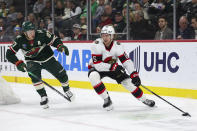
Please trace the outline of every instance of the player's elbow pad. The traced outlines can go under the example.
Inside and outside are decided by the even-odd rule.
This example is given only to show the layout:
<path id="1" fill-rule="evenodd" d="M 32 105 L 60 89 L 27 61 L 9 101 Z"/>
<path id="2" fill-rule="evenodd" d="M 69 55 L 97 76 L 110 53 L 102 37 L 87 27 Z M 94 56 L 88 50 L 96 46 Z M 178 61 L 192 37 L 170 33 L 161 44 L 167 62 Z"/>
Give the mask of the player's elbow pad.
<path id="1" fill-rule="evenodd" d="M 14 64 L 15 64 L 16 61 L 18 61 L 17 57 L 16 57 L 14 52 L 9 49 L 8 49 L 6 53 L 6 59 L 10 62 Z"/>

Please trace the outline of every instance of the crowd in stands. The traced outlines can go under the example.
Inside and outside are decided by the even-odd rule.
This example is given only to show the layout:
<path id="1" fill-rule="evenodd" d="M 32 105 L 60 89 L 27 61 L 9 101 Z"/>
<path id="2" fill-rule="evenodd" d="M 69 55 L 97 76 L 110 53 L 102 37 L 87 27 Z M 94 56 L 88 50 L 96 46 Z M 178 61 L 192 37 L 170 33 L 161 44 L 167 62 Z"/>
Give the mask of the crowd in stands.
<path id="1" fill-rule="evenodd" d="M 91 35 L 91 39 L 93 40 L 99 37 L 101 29 L 104 25 L 112 24 L 114 27 L 117 34 L 116 39 L 121 40 L 126 40 L 127 36 L 126 34 L 129 32 L 131 40 L 168 40 L 173 39 L 173 0 L 130 0 L 129 7 L 129 30 L 127 31 L 127 0 L 91 0 L 91 25 L 90 29 Z M 59 36 L 63 41 L 74 40 L 87 40 L 87 5 L 86 0 L 54 0 L 54 21 L 55 19 L 54 26 L 55 34 Z M 11 41 L 15 39 L 17 35 L 21 33 L 21 28 L 22 24 L 25 19 L 25 9 L 24 0 L 0 0 L 0 42 L 7 41 Z M 176 18 L 177 24 L 176 29 L 176 39 L 197 39 L 197 0 L 176 0 Z M 28 14 L 26 20 L 30 21 L 35 25 L 37 29 L 47 30 L 52 32 L 53 28 L 52 19 L 52 0 L 28 0 L 28 10 L 27 8 Z"/>

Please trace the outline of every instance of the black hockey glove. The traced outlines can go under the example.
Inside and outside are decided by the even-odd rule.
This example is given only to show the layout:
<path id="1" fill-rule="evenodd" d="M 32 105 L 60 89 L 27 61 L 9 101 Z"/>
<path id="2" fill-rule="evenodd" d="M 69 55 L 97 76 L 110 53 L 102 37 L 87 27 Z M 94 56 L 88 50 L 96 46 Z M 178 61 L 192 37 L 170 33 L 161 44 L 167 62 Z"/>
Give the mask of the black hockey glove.
<path id="1" fill-rule="evenodd" d="M 64 52 L 67 56 L 69 55 L 69 51 L 67 47 L 62 44 L 60 44 L 57 46 L 57 50 L 60 52 Z"/>
<path id="2" fill-rule="evenodd" d="M 15 63 L 15 64 L 18 70 L 24 72 L 26 72 L 25 67 L 26 69 L 26 64 L 21 60 L 20 60 Z"/>
<path id="3" fill-rule="evenodd" d="M 135 71 L 131 73 L 130 78 L 132 79 L 132 83 L 136 86 L 140 86 L 141 85 L 141 81 L 139 77 L 138 72 Z"/>

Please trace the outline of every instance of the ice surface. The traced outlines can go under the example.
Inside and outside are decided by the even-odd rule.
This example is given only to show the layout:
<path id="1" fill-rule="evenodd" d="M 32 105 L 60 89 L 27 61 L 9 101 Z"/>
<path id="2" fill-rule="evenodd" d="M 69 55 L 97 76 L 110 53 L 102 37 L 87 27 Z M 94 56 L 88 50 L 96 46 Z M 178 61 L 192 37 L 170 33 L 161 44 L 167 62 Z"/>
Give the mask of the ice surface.
<path id="1" fill-rule="evenodd" d="M 166 103 L 155 96 L 151 95 L 146 96 L 156 101 L 157 107 L 153 108 L 148 107 L 134 98 L 131 94 L 125 93 L 109 92 L 114 105 L 114 110 L 109 112 L 102 109 L 103 100 L 92 90 L 88 90 L 82 89 L 72 88 L 72 91 L 76 94 L 76 98 L 75 102 L 71 103 L 66 100 L 55 92 L 50 89 L 46 87 L 47 92 L 49 97 L 49 109 L 42 109 L 39 104 L 40 98 L 35 90 L 32 85 L 18 84 L 12 83 L 11 85 L 15 93 L 20 97 L 22 101 L 20 104 L 10 105 L 0 105 L 0 131 L 197 131 L 197 100 L 191 99 L 180 98 L 170 97 L 163 97 L 183 110 L 189 112 L 193 117 L 184 117 L 181 112 Z M 57 88 L 61 91 L 63 89 Z"/>

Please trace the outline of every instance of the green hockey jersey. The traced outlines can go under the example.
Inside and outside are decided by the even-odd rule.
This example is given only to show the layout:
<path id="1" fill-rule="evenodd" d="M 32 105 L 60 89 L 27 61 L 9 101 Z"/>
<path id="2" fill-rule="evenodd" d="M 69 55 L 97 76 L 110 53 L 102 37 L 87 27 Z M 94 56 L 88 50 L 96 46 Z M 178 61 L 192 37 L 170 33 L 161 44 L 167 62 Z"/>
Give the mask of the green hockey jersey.
<path id="1" fill-rule="evenodd" d="M 11 46 L 10 45 L 8 50 L 12 50 L 11 51 L 14 53 L 10 53 L 9 54 L 7 50 L 7 58 L 9 62 L 15 63 L 18 59 L 14 58 L 17 56 L 15 56 L 16 52 L 17 52 L 21 49 L 24 55 L 26 61 L 32 60 L 35 61 L 39 61 L 41 62 L 46 60 L 52 56 L 53 55 L 53 51 L 50 46 L 52 46 L 56 47 L 60 44 L 63 44 L 61 40 L 53 34 L 50 33 L 50 32 L 42 30 L 36 30 L 35 32 L 35 36 L 34 40 L 28 40 L 25 35 L 26 34 L 22 34 L 18 36 L 17 37 L 14 41 L 12 45 Z M 13 55 L 14 54 L 14 57 Z"/>

